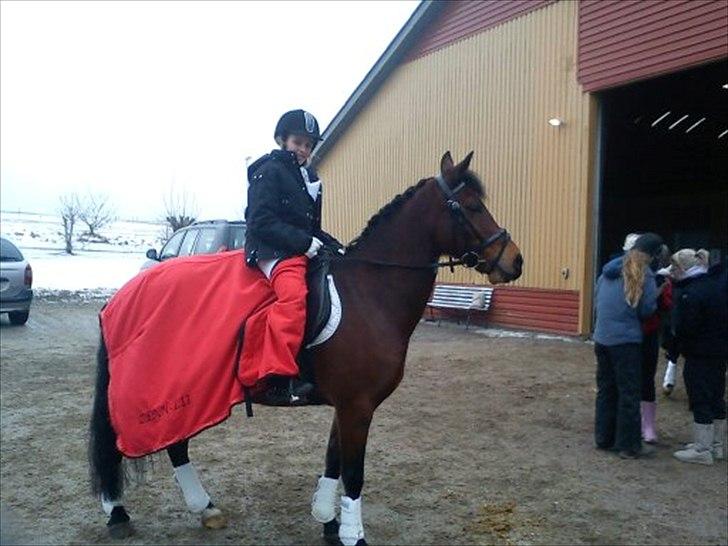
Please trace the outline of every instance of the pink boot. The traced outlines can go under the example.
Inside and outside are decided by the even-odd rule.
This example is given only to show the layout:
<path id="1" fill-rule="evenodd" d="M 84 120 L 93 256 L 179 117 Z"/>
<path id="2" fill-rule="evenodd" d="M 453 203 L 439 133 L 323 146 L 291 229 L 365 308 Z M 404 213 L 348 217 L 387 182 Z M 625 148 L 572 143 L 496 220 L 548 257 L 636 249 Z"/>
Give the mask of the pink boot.
<path id="1" fill-rule="evenodd" d="M 642 437 L 645 442 L 652 444 L 657 443 L 657 436 L 655 426 L 656 402 L 643 402 L 641 404 L 641 409 Z"/>

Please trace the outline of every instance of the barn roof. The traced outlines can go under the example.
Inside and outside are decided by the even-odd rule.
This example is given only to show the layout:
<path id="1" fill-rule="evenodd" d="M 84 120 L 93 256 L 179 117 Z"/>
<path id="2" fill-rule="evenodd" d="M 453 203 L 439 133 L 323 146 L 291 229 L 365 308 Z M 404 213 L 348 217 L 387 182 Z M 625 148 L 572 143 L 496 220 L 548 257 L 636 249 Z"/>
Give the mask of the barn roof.
<path id="1" fill-rule="evenodd" d="M 411 47 L 417 40 L 424 29 L 441 11 L 447 3 L 434 0 L 423 0 L 377 61 L 326 128 L 322 136 L 323 140 L 316 148 L 313 155 L 313 164 L 318 163 L 331 148 L 368 101 L 377 91 L 392 72 L 406 56 Z"/>

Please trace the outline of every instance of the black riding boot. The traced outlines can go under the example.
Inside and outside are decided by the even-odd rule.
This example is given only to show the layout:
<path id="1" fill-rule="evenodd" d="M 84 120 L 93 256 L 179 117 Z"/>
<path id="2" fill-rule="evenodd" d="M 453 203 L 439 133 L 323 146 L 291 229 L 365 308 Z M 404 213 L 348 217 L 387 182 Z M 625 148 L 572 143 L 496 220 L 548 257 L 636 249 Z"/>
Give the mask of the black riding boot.
<path id="1" fill-rule="evenodd" d="M 314 385 L 297 377 L 273 376 L 268 380 L 268 387 L 264 395 L 265 403 L 276 406 L 291 406 L 304 405 L 308 403 L 308 397 L 314 390 Z"/>

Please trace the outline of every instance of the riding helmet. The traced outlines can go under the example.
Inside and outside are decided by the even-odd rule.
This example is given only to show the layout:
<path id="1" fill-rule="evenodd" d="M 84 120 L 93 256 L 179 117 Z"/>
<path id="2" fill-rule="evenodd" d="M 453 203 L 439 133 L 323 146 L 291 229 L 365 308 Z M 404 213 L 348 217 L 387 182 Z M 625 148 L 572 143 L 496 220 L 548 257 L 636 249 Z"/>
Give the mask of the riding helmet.
<path id="1" fill-rule="evenodd" d="M 308 112 L 300 109 L 287 112 L 281 116 L 276 126 L 274 137 L 277 141 L 279 137 L 285 140 L 290 135 L 301 135 L 309 137 L 316 141 L 322 140 L 320 134 L 319 126 L 315 117 Z"/>

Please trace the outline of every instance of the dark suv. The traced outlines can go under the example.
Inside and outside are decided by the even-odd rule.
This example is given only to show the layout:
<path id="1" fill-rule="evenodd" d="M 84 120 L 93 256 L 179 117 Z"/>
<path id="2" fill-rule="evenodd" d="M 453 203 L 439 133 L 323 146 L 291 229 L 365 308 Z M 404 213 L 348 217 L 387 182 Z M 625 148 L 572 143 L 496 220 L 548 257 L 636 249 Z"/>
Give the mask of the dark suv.
<path id="1" fill-rule="evenodd" d="M 240 249 L 244 247 L 246 226 L 244 221 L 211 220 L 196 222 L 175 232 L 162 248 L 161 252 L 157 253 L 156 249 L 149 249 L 146 254 L 148 259 L 142 266 L 142 271 L 163 261 L 180 256 L 215 253 L 221 251 Z"/>

